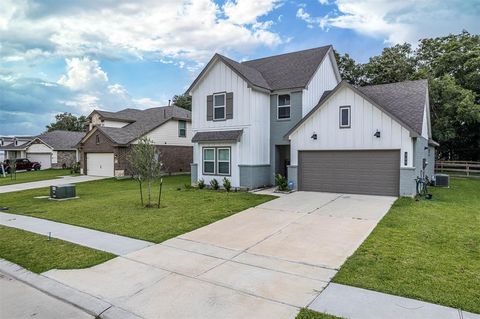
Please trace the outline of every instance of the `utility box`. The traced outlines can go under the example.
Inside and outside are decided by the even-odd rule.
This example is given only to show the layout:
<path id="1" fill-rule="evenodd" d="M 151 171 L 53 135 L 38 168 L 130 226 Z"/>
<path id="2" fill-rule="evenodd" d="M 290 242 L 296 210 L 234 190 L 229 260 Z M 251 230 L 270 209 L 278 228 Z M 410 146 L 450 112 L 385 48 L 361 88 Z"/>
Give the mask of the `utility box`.
<path id="1" fill-rule="evenodd" d="M 449 187 L 449 175 L 445 174 L 435 174 L 435 181 L 434 185 L 437 187 Z"/>
<path id="2" fill-rule="evenodd" d="M 74 184 L 66 184 L 64 185 L 50 186 L 50 198 L 53 199 L 64 199 L 75 198 L 76 196 L 76 189 Z"/>

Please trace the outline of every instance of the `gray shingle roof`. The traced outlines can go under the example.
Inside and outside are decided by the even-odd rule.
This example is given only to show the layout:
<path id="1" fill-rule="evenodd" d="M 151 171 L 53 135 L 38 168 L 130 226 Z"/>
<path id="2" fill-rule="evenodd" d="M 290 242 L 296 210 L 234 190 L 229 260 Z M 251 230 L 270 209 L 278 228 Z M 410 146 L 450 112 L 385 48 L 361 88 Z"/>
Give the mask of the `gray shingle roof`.
<path id="1" fill-rule="evenodd" d="M 216 54 L 193 82 L 187 91 L 188 93 L 193 88 L 212 63 L 218 58 L 230 67 L 246 81 L 250 84 L 270 91 L 306 87 L 312 77 L 320 64 L 332 47 L 329 45 L 327 46 L 289 53 L 252 60 L 239 63 L 220 54 Z"/>
<path id="2" fill-rule="evenodd" d="M 420 134 L 422 133 L 423 115 L 427 96 L 428 82 L 427 80 L 417 80 L 415 81 L 409 81 L 387 84 L 358 87 L 359 92 L 360 91 L 394 115 L 405 122 L 411 129 Z"/>
<path id="3" fill-rule="evenodd" d="M 271 90 L 276 90 L 294 88 L 302 88 L 306 86 L 329 50 L 332 46 L 327 46 L 300 51 L 243 62 L 240 64 L 248 66 L 257 70 L 261 73 L 269 85 Z"/>
<path id="4" fill-rule="evenodd" d="M 81 139 L 85 136 L 86 132 L 78 132 L 57 130 L 55 131 L 47 132 L 42 134 L 37 137 L 50 146 L 55 150 L 75 150 L 76 146 Z"/>
<path id="5" fill-rule="evenodd" d="M 192 141 L 193 142 L 202 142 L 206 141 L 210 142 L 219 141 L 239 141 L 240 138 L 243 132 L 243 130 L 230 130 L 228 131 L 214 131 L 202 132 L 198 132 L 193 136 Z"/>
<path id="6" fill-rule="evenodd" d="M 25 150 L 28 145 L 30 141 L 28 141 L 19 145 L 15 146 L 14 143 L 10 143 L 1 147 L 0 146 L 0 150 Z"/>
<path id="7" fill-rule="evenodd" d="M 191 112 L 182 108 L 175 106 L 166 106 L 164 107 L 157 107 L 144 110 L 126 109 L 118 112 L 123 119 L 127 119 L 126 116 L 129 116 L 128 120 L 133 121 L 132 123 L 121 128 L 105 127 L 96 127 L 102 132 L 113 140 L 115 143 L 125 145 L 142 136 L 173 118 L 177 119 L 191 121 Z"/>

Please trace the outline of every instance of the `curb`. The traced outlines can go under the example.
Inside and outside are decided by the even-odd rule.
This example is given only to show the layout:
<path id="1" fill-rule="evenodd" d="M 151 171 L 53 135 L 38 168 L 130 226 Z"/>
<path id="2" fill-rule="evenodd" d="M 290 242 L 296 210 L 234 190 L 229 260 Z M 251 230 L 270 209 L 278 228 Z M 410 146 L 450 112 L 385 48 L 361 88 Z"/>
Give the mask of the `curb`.
<path id="1" fill-rule="evenodd" d="M 140 319 L 142 318 L 91 295 L 81 292 L 63 284 L 40 274 L 34 273 L 16 264 L 0 258 L 0 272 L 10 277 L 26 284 L 51 296 L 74 306 L 97 318 L 108 319 L 116 319 L 120 318 L 131 319 Z"/>

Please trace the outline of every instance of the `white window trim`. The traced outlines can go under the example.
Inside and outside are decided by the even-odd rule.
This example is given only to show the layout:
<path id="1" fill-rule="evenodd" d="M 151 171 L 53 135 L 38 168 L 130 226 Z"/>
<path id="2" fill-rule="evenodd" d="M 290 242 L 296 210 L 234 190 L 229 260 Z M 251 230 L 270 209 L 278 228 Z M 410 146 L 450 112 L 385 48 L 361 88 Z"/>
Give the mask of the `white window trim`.
<path id="1" fill-rule="evenodd" d="M 178 123 L 178 137 L 182 138 L 186 138 L 187 132 L 187 122 L 183 120 L 179 120 Z M 183 123 L 186 126 L 183 128 L 181 128 L 181 124 Z M 184 135 L 180 135 L 182 134 L 180 133 L 183 129 L 184 130 Z"/>
<path id="2" fill-rule="evenodd" d="M 229 147 L 218 147 L 217 150 L 216 163 L 217 165 L 215 165 L 217 169 L 217 175 L 226 176 L 230 176 L 231 174 L 231 148 Z M 220 160 L 218 155 L 220 150 L 228 150 L 229 157 L 228 161 L 224 160 Z M 220 165 L 218 165 L 220 163 L 227 163 L 229 164 L 228 167 L 229 168 L 228 173 L 221 173 L 218 171 Z"/>
<path id="3" fill-rule="evenodd" d="M 291 96 L 289 93 L 286 93 L 282 94 L 278 94 L 277 97 L 277 120 L 290 120 L 291 118 Z M 287 95 L 289 96 L 290 104 L 286 105 L 279 105 L 279 99 L 280 95 Z M 289 117 L 287 118 L 280 118 L 279 115 L 279 110 L 280 108 L 284 108 L 287 107 L 289 108 Z"/>
<path id="4" fill-rule="evenodd" d="M 342 128 L 351 128 L 351 107 L 349 106 L 340 106 L 339 109 L 339 127 Z M 343 125 L 342 122 L 342 111 L 344 110 L 348 110 L 348 123 L 347 125 Z"/>
<path id="5" fill-rule="evenodd" d="M 203 147 L 202 150 L 202 171 L 204 175 L 215 175 L 216 171 L 216 151 L 215 147 Z M 207 150 L 213 150 L 214 156 L 213 160 L 205 160 L 205 151 Z M 213 172 L 205 172 L 205 162 L 213 162 L 214 164 L 213 168 Z"/>
<path id="6" fill-rule="evenodd" d="M 226 120 L 226 92 L 222 92 L 224 93 L 217 93 L 213 94 L 213 119 L 214 121 L 221 120 Z M 215 97 L 220 95 L 223 95 L 224 97 L 224 104 L 221 106 L 216 106 L 215 103 Z M 224 109 L 223 116 L 224 114 L 223 118 L 216 118 L 216 114 L 215 109 L 217 109 L 218 108 L 222 108 Z"/>

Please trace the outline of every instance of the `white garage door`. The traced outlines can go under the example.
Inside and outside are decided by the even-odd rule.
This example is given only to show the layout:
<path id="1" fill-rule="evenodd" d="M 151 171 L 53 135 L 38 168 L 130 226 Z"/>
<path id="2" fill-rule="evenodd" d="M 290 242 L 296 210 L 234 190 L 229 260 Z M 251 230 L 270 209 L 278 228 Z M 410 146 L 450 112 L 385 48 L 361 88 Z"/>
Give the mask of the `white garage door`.
<path id="1" fill-rule="evenodd" d="M 114 177 L 114 153 L 87 153 L 87 175 L 97 176 L 101 176 Z"/>
<path id="2" fill-rule="evenodd" d="M 27 158 L 32 162 L 39 162 L 41 165 L 41 169 L 46 169 L 51 168 L 51 157 L 52 157 L 51 153 L 27 153 Z"/>

